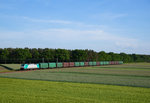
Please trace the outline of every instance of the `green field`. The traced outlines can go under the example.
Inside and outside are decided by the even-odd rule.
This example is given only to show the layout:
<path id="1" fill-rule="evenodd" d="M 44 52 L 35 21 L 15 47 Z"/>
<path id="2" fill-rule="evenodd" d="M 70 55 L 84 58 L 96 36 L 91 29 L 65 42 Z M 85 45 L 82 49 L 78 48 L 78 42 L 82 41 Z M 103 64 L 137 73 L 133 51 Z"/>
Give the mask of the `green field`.
<path id="1" fill-rule="evenodd" d="M 146 64 L 133 64 L 115 65 L 104 66 L 86 67 L 70 68 L 52 69 L 48 69 L 32 71 L 21 72 L 5 73 L 1 73 L 0 76 L 1 77 L 17 78 L 35 80 L 57 81 L 70 82 L 89 83 L 104 84 L 117 85 L 126 86 L 145 87 L 150 87 L 150 64 L 148 63 L 144 63 Z"/>
<path id="2" fill-rule="evenodd" d="M 21 69 L 20 68 L 20 65 L 22 64 L 0 64 L 0 73 L 3 72 L 11 72 L 17 70 Z"/>
<path id="3" fill-rule="evenodd" d="M 68 102 L 79 103 L 77 102 L 84 103 L 92 102 L 103 103 L 150 103 L 150 63 L 128 63 L 130 64 L 116 65 L 101 66 L 87 67 L 69 68 L 51 69 L 47 69 L 31 71 L 19 72 L 13 72 L 21 66 L 19 64 L 11 66 L 7 64 L 4 64 L 10 68 L 14 68 L 7 73 L 0 73 L 0 103 L 20 103 L 20 101 L 27 103 L 27 102 L 34 103 L 39 102 L 48 103 L 50 102 L 55 103 L 59 102 L 64 103 Z M 5 69 L 4 65 L 3 68 Z"/>
<path id="4" fill-rule="evenodd" d="M 150 89 L 146 88 L 135 87 L 117 86 L 109 85 L 95 84 L 77 83 L 57 82 L 46 81 L 30 80 L 15 79 L 5 78 L 0 78 L 0 103 L 149 103 L 150 101 L 149 96 L 150 98 Z"/>

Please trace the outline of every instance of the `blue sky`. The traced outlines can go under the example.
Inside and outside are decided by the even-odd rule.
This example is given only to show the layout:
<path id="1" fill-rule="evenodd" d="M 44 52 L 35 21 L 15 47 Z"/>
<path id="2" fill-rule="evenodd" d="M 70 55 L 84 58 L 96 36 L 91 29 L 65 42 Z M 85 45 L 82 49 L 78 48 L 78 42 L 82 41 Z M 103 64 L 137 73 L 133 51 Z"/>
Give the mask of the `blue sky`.
<path id="1" fill-rule="evenodd" d="M 5 48 L 10 47 L 14 48 L 18 47 L 41 48 L 54 48 L 77 49 L 92 49 L 96 51 L 116 52 L 117 53 L 123 52 L 128 53 L 146 54 L 150 54 L 150 0 L 0 0 L 0 48 Z"/>

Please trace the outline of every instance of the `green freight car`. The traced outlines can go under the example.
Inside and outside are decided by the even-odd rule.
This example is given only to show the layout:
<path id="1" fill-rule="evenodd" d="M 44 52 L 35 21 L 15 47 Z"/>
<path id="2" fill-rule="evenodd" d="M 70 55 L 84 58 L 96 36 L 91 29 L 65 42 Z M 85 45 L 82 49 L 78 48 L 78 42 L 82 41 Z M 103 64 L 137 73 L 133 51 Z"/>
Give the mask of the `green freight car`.
<path id="1" fill-rule="evenodd" d="M 59 68 L 63 67 L 63 63 L 62 62 L 58 62 L 60 63 L 57 63 L 57 68 Z"/>
<path id="2" fill-rule="evenodd" d="M 104 65 L 104 62 L 102 61 L 101 60 L 100 65 Z"/>
<path id="3" fill-rule="evenodd" d="M 94 64 L 91 62 L 89 62 L 89 66 L 92 66 Z"/>
<path id="4" fill-rule="evenodd" d="M 74 66 L 76 67 L 80 66 L 80 63 L 78 62 L 74 62 Z"/>
<path id="5" fill-rule="evenodd" d="M 48 63 L 39 63 L 40 68 L 43 69 L 49 68 Z"/>
<path id="6" fill-rule="evenodd" d="M 56 68 L 56 63 L 49 63 L 49 68 Z"/>
<path id="7" fill-rule="evenodd" d="M 95 66 L 96 66 L 96 62 L 92 62 L 92 65 Z"/>
<path id="8" fill-rule="evenodd" d="M 80 66 L 84 66 L 84 62 L 80 62 L 80 64 L 79 62 Z"/>

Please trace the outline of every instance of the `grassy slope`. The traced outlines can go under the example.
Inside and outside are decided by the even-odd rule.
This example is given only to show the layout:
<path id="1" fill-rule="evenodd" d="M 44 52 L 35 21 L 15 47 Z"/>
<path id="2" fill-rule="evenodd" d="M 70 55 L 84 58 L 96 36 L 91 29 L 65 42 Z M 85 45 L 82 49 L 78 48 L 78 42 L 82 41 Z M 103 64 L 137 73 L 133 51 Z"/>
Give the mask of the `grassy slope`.
<path id="1" fill-rule="evenodd" d="M 12 70 L 19 70 L 21 65 L 22 64 L 0 64 L 1 66 L 5 66 L 5 68 Z"/>
<path id="2" fill-rule="evenodd" d="M 0 74 L 2 72 L 6 72 L 11 71 L 1 66 L 0 67 Z"/>
<path id="3" fill-rule="evenodd" d="M 0 78 L 0 103 L 79 103 L 90 103 L 88 102 L 94 103 L 92 102 L 99 103 L 150 103 L 150 90 L 149 88 L 129 87 L 123 86 L 119 86 L 91 84 L 72 83 L 60 82 L 41 81 L 35 80 L 26 80 L 16 79 Z"/>
<path id="4" fill-rule="evenodd" d="M 26 79 L 36 79 L 41 80 L 60 81 L 74 82 L 91 83 L 98 83 L 105 84 L 120 85 L 133 86 L 146 87 L 150 87 L 150 63 L 135 63 L 133 64 L 116 65 L 104 66 L 90 67 L 74 68 L 70 68 L 54 69 L 42 70 L 36 71 L 24 72 L 14 73 L 0 74 L 0 77 L 21 78 Z"/>
<path id="5" fill-rule="evenodd" d="M 0 73 L 7 72 L 13 72 L 15 70 L 19 70 L 20 68 L 20 64 L 0 64 Z"/>

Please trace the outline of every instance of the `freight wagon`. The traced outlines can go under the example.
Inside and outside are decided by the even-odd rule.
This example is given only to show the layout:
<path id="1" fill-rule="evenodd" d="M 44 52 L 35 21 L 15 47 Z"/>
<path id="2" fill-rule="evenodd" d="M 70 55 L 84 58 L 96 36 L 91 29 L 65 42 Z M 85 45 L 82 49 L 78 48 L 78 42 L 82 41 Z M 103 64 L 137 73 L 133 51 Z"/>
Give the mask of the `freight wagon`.
<path id="1" fill-rule="evenodd" d="M 91 62 L 60 62 L 56 63 L 54 62 L 48 63 L 44 63 L 30 64 L 22 64 L 20 69 L 22 70 L 37 69 L 44 69 L 53 68 L 57 68 L 72 67 L 81 67 L 90 66 L 94 66 L 109 65 L 116 65 L 123 64 L 123 61 L 103 61 L 95 62 L 89 61 Z"/>

